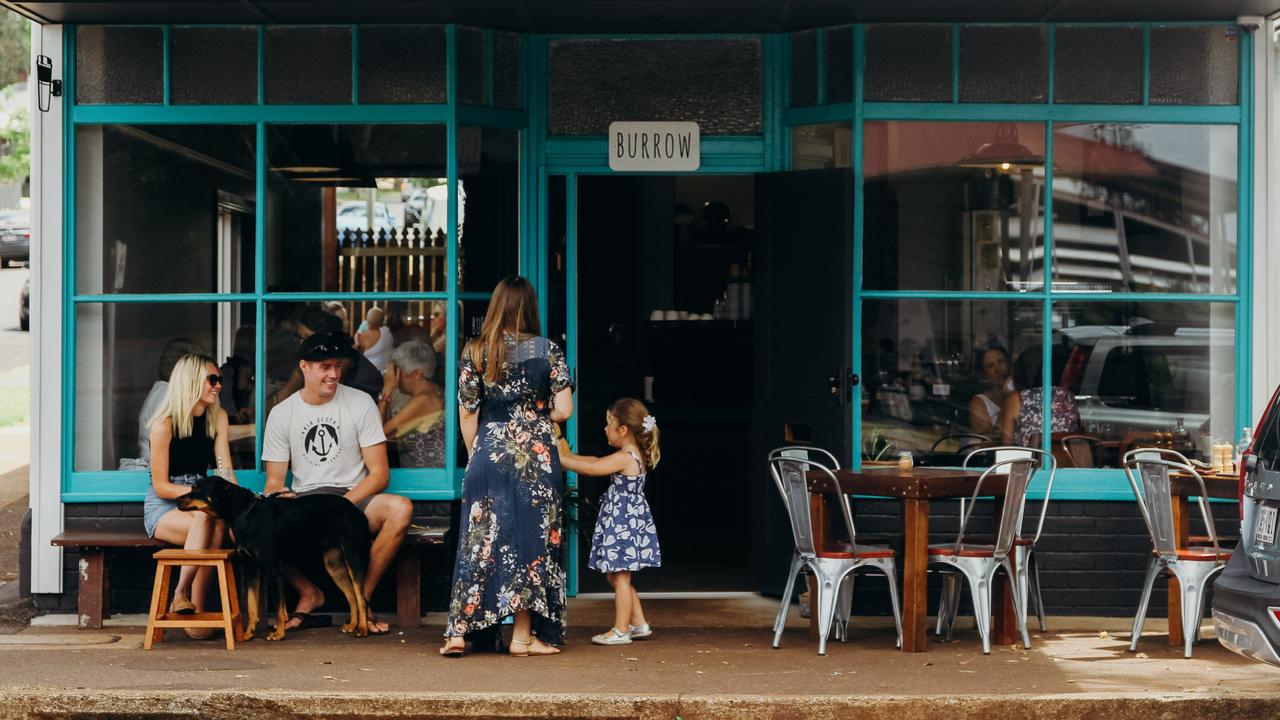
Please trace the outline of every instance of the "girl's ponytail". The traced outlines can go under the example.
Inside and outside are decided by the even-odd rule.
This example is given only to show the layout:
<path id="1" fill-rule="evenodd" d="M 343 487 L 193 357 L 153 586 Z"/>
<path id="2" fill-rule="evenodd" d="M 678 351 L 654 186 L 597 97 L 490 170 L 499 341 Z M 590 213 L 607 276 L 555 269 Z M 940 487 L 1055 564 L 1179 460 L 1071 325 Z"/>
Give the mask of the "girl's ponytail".
<path id="1" fill-rule="evenodd" d="M 623 398 L 613 402 L 608 411 L 620 425 L 628 428 L 642 454 L 646 469 L 653 469 L 659 463 L 661 455 L 659 445 L 660 432 L 656 420 L 648 411 L 644 404 L 633 398 Z"/>

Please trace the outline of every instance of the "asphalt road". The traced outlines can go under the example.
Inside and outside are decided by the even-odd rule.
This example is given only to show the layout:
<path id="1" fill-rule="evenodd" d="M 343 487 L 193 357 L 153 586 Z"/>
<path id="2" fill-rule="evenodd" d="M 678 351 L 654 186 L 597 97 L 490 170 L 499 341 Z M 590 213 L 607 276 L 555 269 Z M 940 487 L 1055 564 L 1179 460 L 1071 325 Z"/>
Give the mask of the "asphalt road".
<path id="1" fill-rule="evenodd" d="M 29 365 L 29 333 L 19 330 L 18 312 L 21 287 L 31 271 L 24 268 L 2 268 L 0 272 L 0 373 Z"/>
<path id="2" fill-rule="evenodd" d="M 18 535 L 22 518 L 26 511 L 29 468 L 29 430 L 24 426 L 0 428 L 0 585 L 16 576 L 18 561 Z M 19 329 L 18 312 L 20 290 L 30 271 L 23 268 L 0 268 L 0 372 L 1 382 L 12 382 L 11 375 L 22 377 L 29 367 L 29 333 Z"/>

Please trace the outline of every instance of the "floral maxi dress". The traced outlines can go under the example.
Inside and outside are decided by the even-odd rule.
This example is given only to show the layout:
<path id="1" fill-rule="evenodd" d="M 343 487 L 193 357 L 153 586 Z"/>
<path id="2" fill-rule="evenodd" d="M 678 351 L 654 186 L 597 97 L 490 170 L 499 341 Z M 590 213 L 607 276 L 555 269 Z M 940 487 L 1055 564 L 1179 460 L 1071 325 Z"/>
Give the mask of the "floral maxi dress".
<path id="1" fill-rule="evenodd" d="M 507 359 L 497 383 L 489 384 L 466 353 L 460 363 L 458 398 L 461 407 L 480 414 L 477 435 L 463 483 L 462 512 L 446 637 L 457 637 L 492 625 L 521 609 L 535 612 L 535 630 L 544 642 L 557 644 L 563 641 L 566 578 L 562 562 L 561 468 L 549 416 L 552 397 L 572 384 L 562 350 L 544 337 L 531 337 L 520 340 L 507 336 Z"/>

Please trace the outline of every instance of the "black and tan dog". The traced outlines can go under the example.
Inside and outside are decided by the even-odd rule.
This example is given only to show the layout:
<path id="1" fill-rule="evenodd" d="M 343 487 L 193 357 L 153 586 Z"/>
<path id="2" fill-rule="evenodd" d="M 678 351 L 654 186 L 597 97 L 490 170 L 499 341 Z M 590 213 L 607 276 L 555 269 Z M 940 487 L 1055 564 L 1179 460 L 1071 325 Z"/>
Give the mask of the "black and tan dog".
<path id="1" fill-rule="evenodd" d="M 368 614 L 363 588 L 370 555 L 371 537 L 365 516 L 355 505 L 339 495 L 311 495 L 302 498 L 262 496 L 218 477 L 207 477 L 197 481 L 190 492 L 175 501 L 183 511 L 202 511 L 227 523 L 237 546 L 246 590 L 245 639 L 252 639 L 259 620 L 264 591 L 275 594 L 276 625 L 267 640 L 284 639 L 288 616 L 284 598 L 282 565 L 294 564 L 321 554 L 326 571 L 346 597 L 351 611 L 350 622 L 341 627 L 342 632 L 366 637 Z"/>

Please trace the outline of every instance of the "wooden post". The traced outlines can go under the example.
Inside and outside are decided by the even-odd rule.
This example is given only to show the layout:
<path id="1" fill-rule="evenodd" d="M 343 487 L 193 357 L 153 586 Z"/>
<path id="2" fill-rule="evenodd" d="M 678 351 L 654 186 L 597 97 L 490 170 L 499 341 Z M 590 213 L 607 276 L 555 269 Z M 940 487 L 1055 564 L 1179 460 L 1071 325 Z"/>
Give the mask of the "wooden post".
<path id="1" fill-rule="evenodd" d="M 927 599 L 928 531 L 929 517 L 929 500 L 905 498 L 903 502 L 903 591 L 902 595 L 903 623 L 903 636 L 902 651 L 907 652 L 925 652 L 928 632 Z"/>
<path id="2" fill-rule="evenodd" d="M 83 547 L 81 551 L 81 557 L 79 563 L 78 612 L 78 626 L 82 629 L 101 629 L 106 608 L 106 584 L 105 551 L 99 547 Z"/>
<path id="3" fill-rule="evenodd" d="M 396 580 L 397 596 L 397 623 L 400 628 L 418 628 L 421 623 L 421 561 L 419 547 L 409 544 L 403 544 L 400 549 L 397 558 Z"/>

